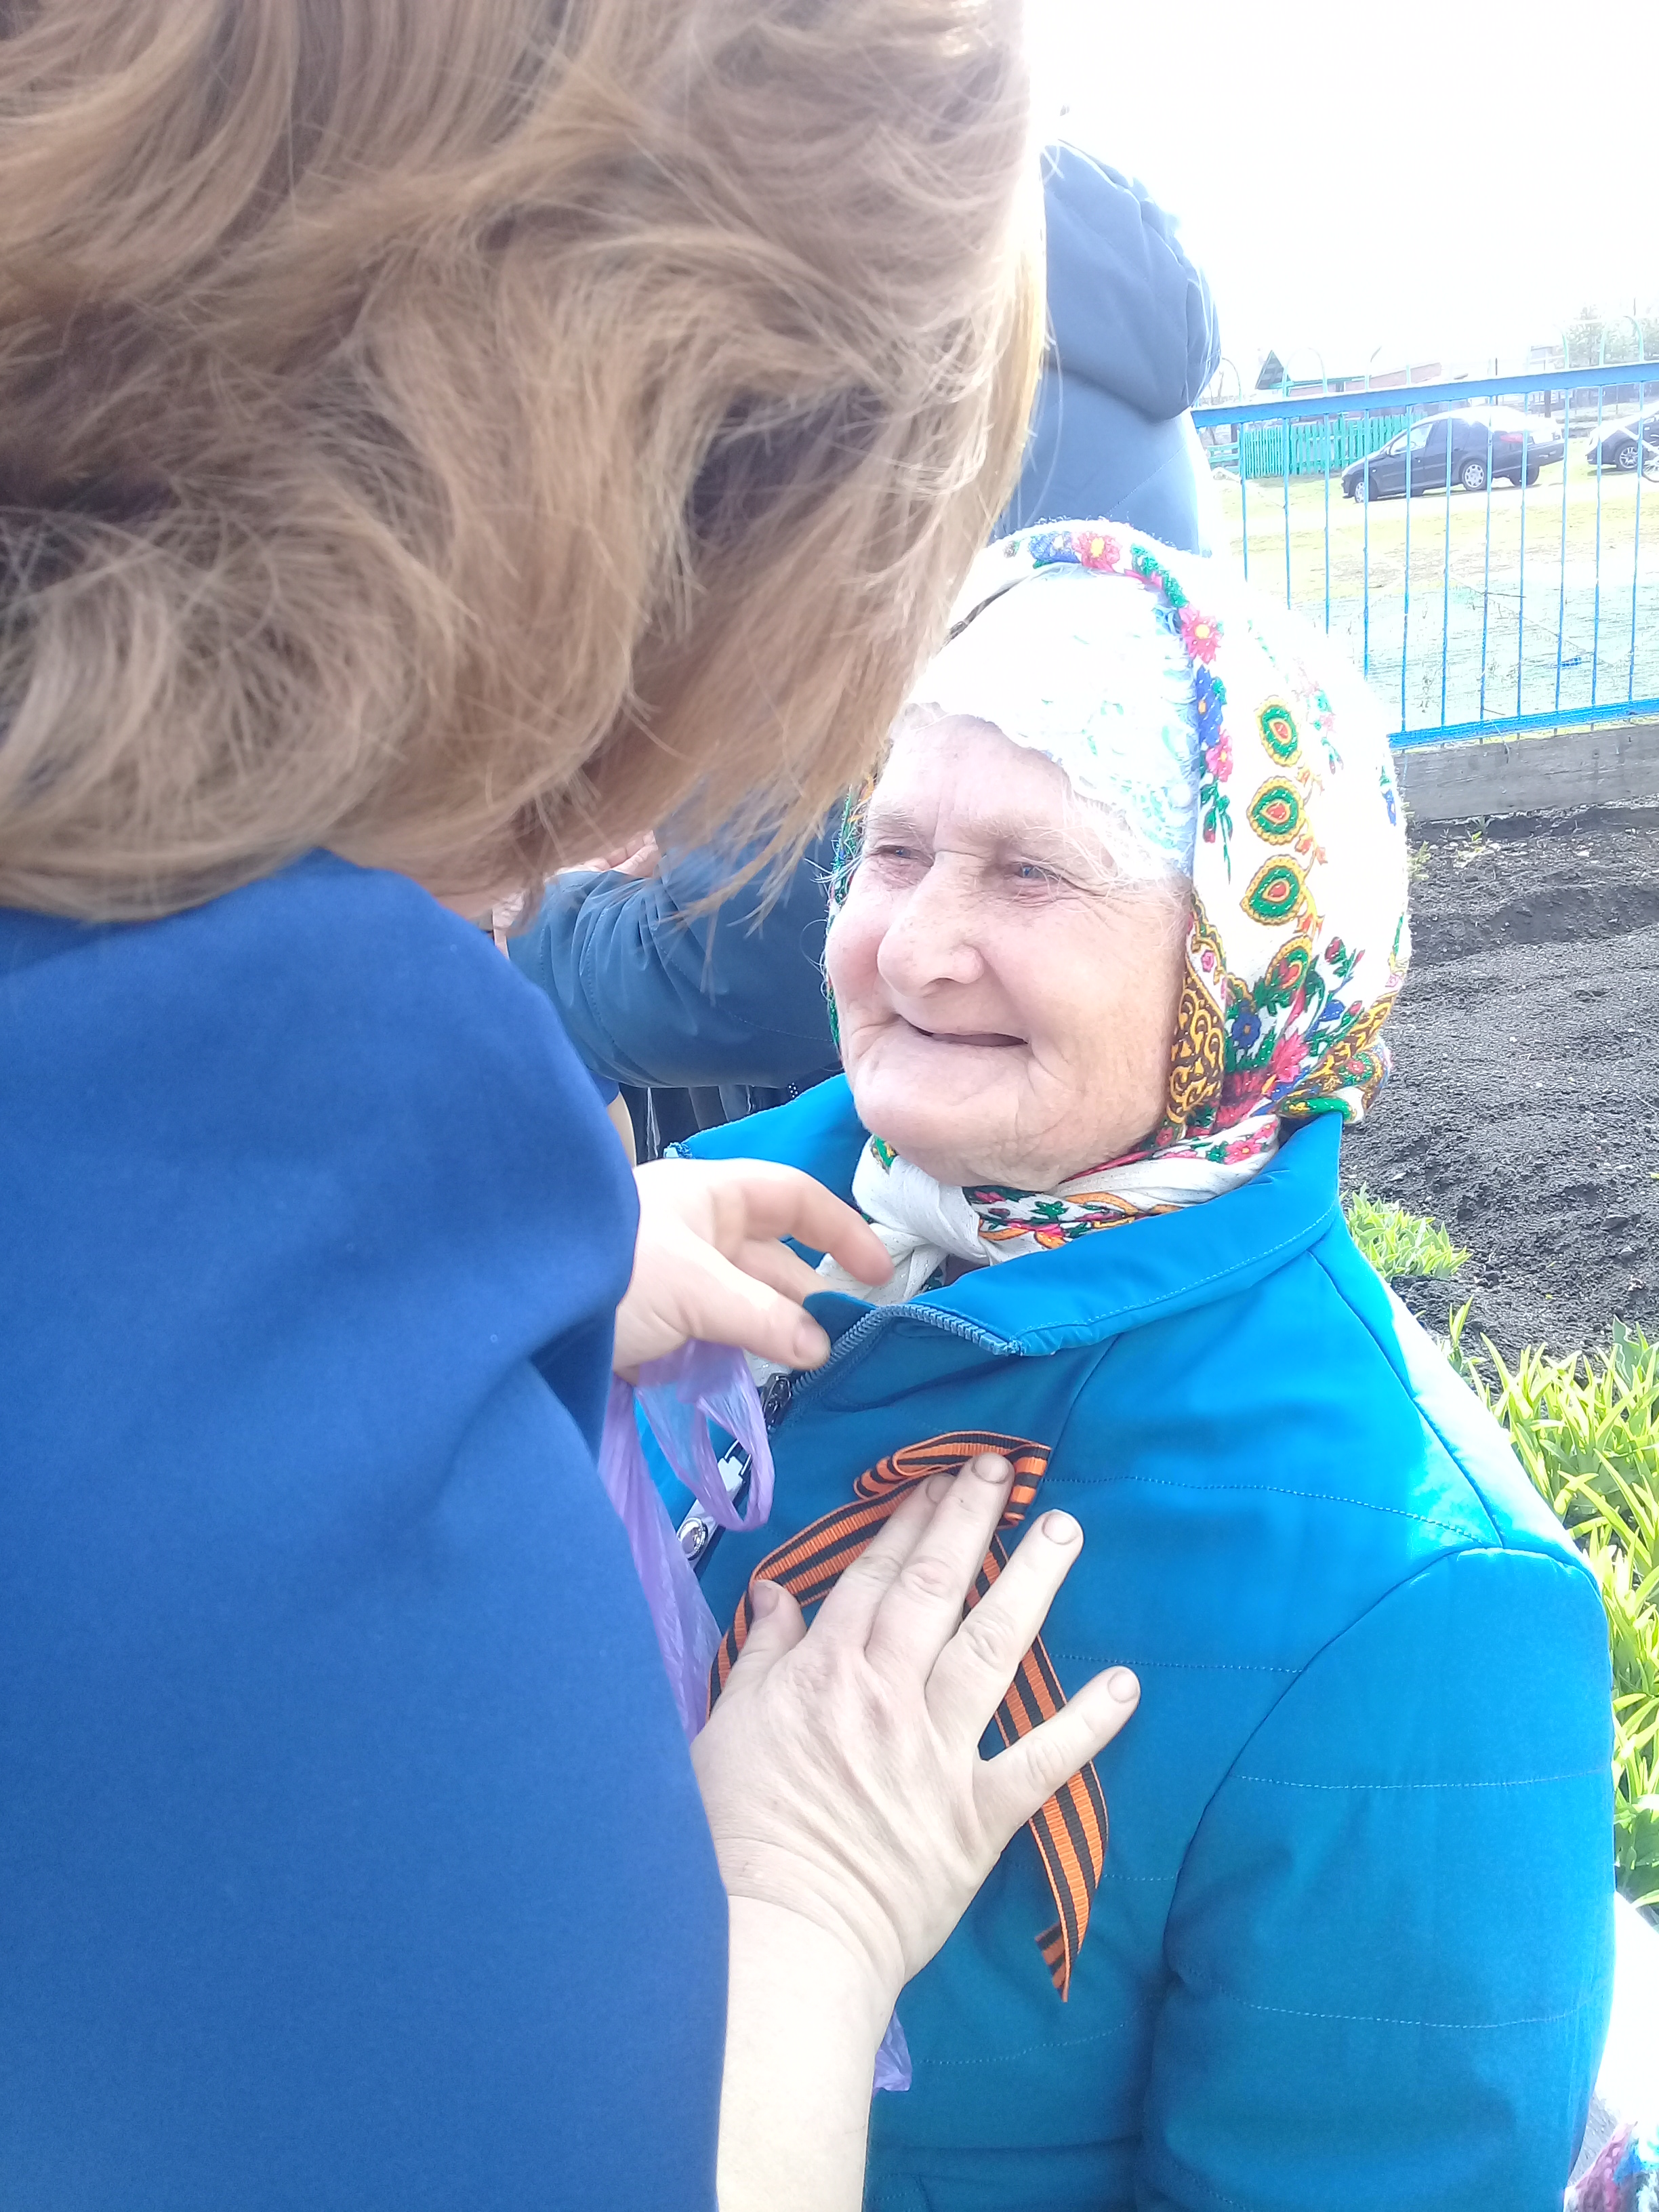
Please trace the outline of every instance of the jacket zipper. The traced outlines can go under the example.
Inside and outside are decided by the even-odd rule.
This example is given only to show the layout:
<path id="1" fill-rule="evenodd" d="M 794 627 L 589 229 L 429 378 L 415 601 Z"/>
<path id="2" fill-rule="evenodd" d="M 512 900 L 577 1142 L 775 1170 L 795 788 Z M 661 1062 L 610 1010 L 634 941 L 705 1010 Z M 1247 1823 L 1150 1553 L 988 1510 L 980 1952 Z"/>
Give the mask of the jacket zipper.
<path id="1" fill-rule="evenodd" d="M 817 1370 L 800 1371 L 785 1370 L 769 1377 L 758 1394 L 768 1437 L 777 1432 L 799 1395 L 845 1361 L 861 1354 L 900 1309 L 895 1308 L 875 1309 L 848 1328 L 835 1343 L 829 1358 Z M 684 1549 L 699 1577 L 710 1560 L 725 1532 L 700 1507 L 694 1506 L 678 1532 Z M 1006 1340 L 953 1317 L 911 1305 L 904 1309 L 910 1317 L 997 1354 L 1017 1358 L 1016 1349 Z"/>
<path id="2" fill-rule="evenodd" d="M 775 1419 L 762 1396 L 769 1431 L 780 1424 L 803 1392 L 809 1392 L 844 1363 L 862 1354 L 901 1311 L 909 1319 L 968 1341 L 991 1353 L 1018 1358 L 1018 1348 L 1007 1340 L 948 1315 L 913 1303 L 902 1307 L 876 1308 L 852 1325 L 836 1340 L 828 1360 L 817 1369 L 786 1374 L 770 1379 L 766 1388 L 769 1394 L 776 1383 L 783 1384 Z"/>

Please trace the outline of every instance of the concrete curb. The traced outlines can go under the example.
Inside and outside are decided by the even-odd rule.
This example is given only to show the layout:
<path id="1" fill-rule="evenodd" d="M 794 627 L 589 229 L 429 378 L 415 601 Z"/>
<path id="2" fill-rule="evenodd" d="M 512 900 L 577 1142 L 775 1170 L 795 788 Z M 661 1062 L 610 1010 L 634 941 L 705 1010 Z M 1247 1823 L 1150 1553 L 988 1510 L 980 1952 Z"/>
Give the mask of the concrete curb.
<path id="1" fill-rule="evenodd" d="M 1635 724 L 1537 737 L 1495 738 L 1400 749 L 1394 756 L 1410 819 L 1419 823 L 1468 820 L 1486 817 L 1659 803 L 1659 724 Z"/>

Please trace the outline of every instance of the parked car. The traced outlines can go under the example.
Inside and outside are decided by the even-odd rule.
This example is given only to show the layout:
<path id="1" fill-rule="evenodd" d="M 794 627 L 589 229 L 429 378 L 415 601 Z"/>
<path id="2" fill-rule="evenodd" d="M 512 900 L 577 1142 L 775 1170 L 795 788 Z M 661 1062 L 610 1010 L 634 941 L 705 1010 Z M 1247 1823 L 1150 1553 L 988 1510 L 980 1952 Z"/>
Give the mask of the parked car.
<path id="1" fill-rule="evenodd" d="M 1646 414 L 1605 425 L 1588 440 L 1585 449 L 1585 460 L 1593 470 L 1611 467 L 1622 471 L 1634 471 L 1645 447 L 1650 465 L 1659 453 L 1659 408 Z"/>
<path id="2" fill-rule="evenodd" d="M 1341 479 L 1344 494 L 1358 500 L 1460 488 L 1469 492 L 1484 492 L 1491 479 L 1507 477 L 1515 484 L 1535 483 L 1541 467 L 1562 461 L 1565 447 L 1559 428 L 1547 417 L 1531 417 L 1512 409 L 1492 406 L 1451 410 L 1423 419 L 1379 450 L 1350 465 Z"/>

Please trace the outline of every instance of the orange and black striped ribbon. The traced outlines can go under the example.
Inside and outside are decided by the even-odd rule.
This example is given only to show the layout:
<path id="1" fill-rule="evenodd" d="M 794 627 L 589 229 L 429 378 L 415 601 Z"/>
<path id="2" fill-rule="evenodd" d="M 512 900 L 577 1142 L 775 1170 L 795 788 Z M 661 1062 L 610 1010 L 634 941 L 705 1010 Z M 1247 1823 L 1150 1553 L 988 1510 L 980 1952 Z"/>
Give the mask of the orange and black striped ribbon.
<path id="1" fill-rule="evenodd" d="M 1000 1528 L 1015 1528 L 1031 1505 L 1049 1459 L 1046 1446 L 991 1432 L 956 1431 L 902 1448 L 857 1478 L 854 1499 L 799 1532 L 763 1560 L 750 1580 L 778 1583 L 807 1608 L 823 1599 L 907 1494 L 937 1472 L 954 1472 L 975 1455 L 992 1452 L 1009 1459 L 1016 1475 Z M 1109 1829 L 1103 1795 L 1092 1761 L 1042 1805 L 1030 1823 L 1060 1916 L 1036 1940 L 1060 1998 L 1066 2000 L 1103 1866 Z M 1065 1697 L 1039 1637 L 1024 1659 L 994 1718 L 1005 1746 L 1011 1746 L 1060 1710 Z M 745 1592 L 711 1669 L 710 1703 L 718 1698 L 747 1638 L 752 1618 L 750 1595 Z M 986 1595 L 1008 1560 L 1000 1532 L 994 1537 L 968 1601 L 970 1607 Z"/>

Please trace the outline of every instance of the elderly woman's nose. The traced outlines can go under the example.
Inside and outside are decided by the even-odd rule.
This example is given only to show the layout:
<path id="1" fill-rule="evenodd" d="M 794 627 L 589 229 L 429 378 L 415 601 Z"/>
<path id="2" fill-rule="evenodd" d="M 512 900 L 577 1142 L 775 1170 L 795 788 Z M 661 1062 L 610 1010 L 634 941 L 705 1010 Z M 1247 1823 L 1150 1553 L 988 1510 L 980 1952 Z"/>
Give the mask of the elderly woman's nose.
<path id="1" fill-rule="evenodd" d="M 971 871 L 952 866 L 948 857 L 940 857 L 907 892 L 890 920 L 878 951 L 878 964 L 884 979 L 895 988 L 916 989 L 943 981 L 972 982 L 983 972 L 984 962 L 979 948 L 980 920 L 975 896 L 976 878 Z"/>

